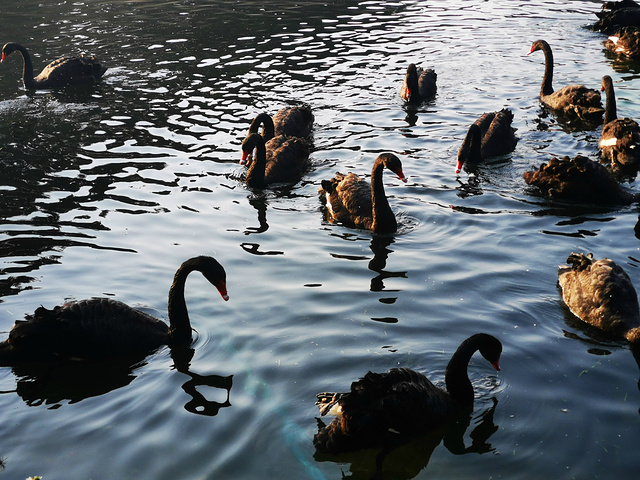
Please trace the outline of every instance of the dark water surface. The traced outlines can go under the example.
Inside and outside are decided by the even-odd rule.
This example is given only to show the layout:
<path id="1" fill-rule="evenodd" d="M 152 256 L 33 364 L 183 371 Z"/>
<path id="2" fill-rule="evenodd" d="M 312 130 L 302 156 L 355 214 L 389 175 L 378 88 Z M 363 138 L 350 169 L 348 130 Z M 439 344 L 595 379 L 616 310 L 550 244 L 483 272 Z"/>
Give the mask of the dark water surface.
<path id="1" fill-rule="evenodd" d="M 563 207 L 538 198 L 525 188 L 521 173 L 556 155 L 596 155 L 599 130 L 568 132 L 542 111 L 537 97 L 544 68 L 542 53 L 526 56 L 534 39 L 546 38 L 556 57 L 555 86 L 580 82 L 597 89 L 604 74 L 614 77 L 620 115 L 640 119 L 640 66 L 606 57 L 600 44 L 604 36 L 583 28 L 594 21 L 600 2 L 502 1 L 294 2 L 192 1 L 39 2 L 24 0 L 3 11 L 3 42 L 18 41 L 31 49 L 37 70 L 60 55 L 90 50 L 111 67 L 101 84 L 66 91 L 25 93 L 19 80 L 21 66 L 17 54 L 0 66 L 0 339 L 17 320 L 41 305 L 52 307 L 66 299 L 108 295 L 166 319 L 166 296 L 174 271 L 185 258 L 201 254 L 213 255 L 227 268 L 230 299 L 227 303 L 197 274 L 187 282 L 187 300 L 197 337 L 191 352 L 163 349 L 134 364 L 0 369 L 0 477 L 18 479 L 38 474 L 46 479 L 139 479 L 370 478 L 374 472 L 375 451 L 337 458 L 315 457 L 311 440 L 316 428 L 315 393 L 345 387 L 368 370 L 381 371 L 399 365 L 418 369 L 440 383 L 450 356 L 464 338 L 481 330 L 499 337 L 505 346 L 499 375 L 482 358 L 471 361 L 470 374 L 476 390 L 475 410 L 465 431 L 421 438 L 395 452 L 384 461 L 384 478 L 492 479 L 631 478 L 637 474 L 640 437 L 638 367 L 627 345 L 596 334 L 575 320 L 563 305 L 556 286 L 557 268 L 573 250 L 614 258 L 640 286 L 636 208 Z M 240 143 L 253 116 L 304 100 L 313 107 L 316 119 L 313 167 L 296 186 L 251 192 L 240 182 Z M 380 151 L 393 151 L 401 158 L 409 183 L 385 176 L 385 185 L 401 227 L 396 235 L 380 236 L 324 222 L 316 190 L 337 170 L 367 174 Z M 513 109 L 520 140 L 514 154 L 480 167 L 475 174 L 454 175 L 455 155 L 469 124 L 482 113 L 506 107 Z M 410 61 L 437 69 L 438 96 L 419 107 L 406 107 L 397 97 L 406 66 Z"/>

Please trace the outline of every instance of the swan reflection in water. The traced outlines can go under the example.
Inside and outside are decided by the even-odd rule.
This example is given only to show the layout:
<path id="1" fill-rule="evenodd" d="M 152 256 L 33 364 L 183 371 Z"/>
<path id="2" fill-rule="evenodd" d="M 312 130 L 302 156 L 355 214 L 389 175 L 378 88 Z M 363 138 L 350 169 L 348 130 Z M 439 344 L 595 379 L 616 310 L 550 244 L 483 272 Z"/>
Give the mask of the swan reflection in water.
<path id="1" fill-rule="evenodd" d="M 171 356 L 174 362 L 174 366 L 178 372 L 182 373 L 190 377 L 181 387 L 192 398 L 183 406 L 186 410 L 192 413 L 208 416 L 213 416 L 217 415 L 220 409 L 231 406 L 230 399 L 230 393 L 233 383 L 233 375 L 223 376 L 215 374 L 206 375 L 202 375 L 189 371 L 190 363 L 195 353 L 195 349 L 188 347 L 180 347 L 171 349 Z M 205 386 L 225 391 L 226 399 L 222 402 L 207 399 L 197 388 Z"/>
<path id="2" fill-rule="evenodd" d="M 87 398 L 99 396 L 128 385 L 136 378 L 135 370 L 147 364 L 144 356 L 129 356 L 115 359 L 92 361 L 24 362 L 17 363 L 11 367 L 13 373 L 17 378 L 16 389 L 0 391 L 0 394 L 16 393 L 29 406 L 47 405 L 49 409 L 56 409 L 61 407 L 66 400 L 70 404 L 77 403 Z M 221 408 L 231 406 L 230 397 L 233 375 L 224 376 L 213 374 L 204 376 L 190 371 L 190 362 L 196 352 L 192 347 L 181 346 L 170 349 L 175 370 L 190 377 L 181 387 L 191 398 L 183 407 L 191 413 L 215 417 Z M 226 398 L 223 402 L 209 400 L 196 389 L 202 386 L 223 390 Z"/>
<path id="3" fill-rule="evenodd" d="M 314 459 L 319 462 L 334 462 L 342 464 L 349 464 L 349 474 L 343 473 L 342 478 L 359 479 L 378 479 L 390 477 L 399 480 L 407 480 L 415 478 L 421 471 L 425 469 L 435 448 L 442 442 L 447 450 L 454 455 L 462 455 L 470 453 L 482 454 L 494 452 L 495 448 L 489 442 L 490 437 L 500 428 L 494 423 L 494 415 L 498 402 L 497 398 L 491 397 L 492 406 L 474 417 L 470 409 L 460 414 L 457 419 L 444 426 L 401 445 L 382 449 L 369 449 L 335 455 L 315 452 Z M 465 433 L 473 421 L 475 426 L 469 434 L 471 441 L 469 447 L 465 443 Z M 324 423 L 318 418 L 319 428 Z"/>
<path id="4" fill-rule="evenodd" d="M 65 361 L 19 362 L 11 366 L 12 372 L 16 377 L 16 388 L 12 390 L 5 390 L 0 392 L 4 394 L 15 393 L 29 406 L 35 406 L 48 405 L 50 409 L 56 409 L 62 406 L 63 401 L 67 401 L 71 404 L 79 402 L 87 398 L 98 396 L 128 385 L 136 376 L 132 371 L 146 364 L 145 357 L 140 356 L 89 362 Z"/>
<path id="5" fill-rule="evenodd" d="M 370 261 L 368 266 L 370 270 L 378 274 L 371 280 L 370 291 L 375 292 L 390 291 L 394 292 L 398 290 L 389 290 L 385 288 L 384 280 L 391 278 L 407 278 L 407 271 L 400 271 L 396 272 L 385 270 L 389 254 L 394 251 L 389 248 L 394 242 L 394 236 L 373 236 L 370 246 L 374 256 Z M 380 300 L 384 303 L 392 303 L 387 301 Z"/>

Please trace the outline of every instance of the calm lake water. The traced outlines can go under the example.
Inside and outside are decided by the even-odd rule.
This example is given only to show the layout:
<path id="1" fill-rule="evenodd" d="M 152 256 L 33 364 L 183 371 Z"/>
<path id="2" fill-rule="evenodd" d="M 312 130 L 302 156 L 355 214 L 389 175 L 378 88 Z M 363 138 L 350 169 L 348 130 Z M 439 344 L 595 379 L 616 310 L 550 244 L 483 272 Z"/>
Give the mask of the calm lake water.
<path id="1" fill-rule="evenodd" d="M 640 119 L 640 66 L 607 57 L 601 45 L 604 35 L 583 28 L 595 20 L 600 1 L 358 1 L 302 2 L 193 1 L 22 1 L 3 11 L 3 42 L 16 41 L 30 48 L 37 70 L 61 55 L 83 51 L 95 52 L 110 68 L 101 84 L 64 91 L 25 93 L 20 82 L 21 62 L 16 54 L 0 66 L 0 338 L 5 338 L 14 322 L 41 305 L 51 307 L 65 300 L 108 295 L 166 319 L 167 292 L 177 266 L 192 255 L 213 255 L 226 267 L 230 300 L 226 304 L 203 278 L 195 273 L 187 284 L 187 302 L 197 337 L 190 352 L 162 349 L 135 365 L 82 365 L 36 369 L 0 368 L 0 477 L 15 479 L 41 474 L 45 480 L 88 479 L 150 479 L 371 478 L 375 467 L 375 451 L 335 458 L 315 456 L 311 440 L 317 428 L 316 392 L 345 389 L 362 374 L 402 365 L 419 370 L 440 384 L 451 354 L 465 337 L 480 331 L 498 336 L 505 347 L 498 374 L 481 358 L 473 359 L 469 372 L 476 389 L 475 411 L 449 440 L 425 436 L 386 457 L 383 478 L 586 479 L 632 478 L 637 473 L 640 436 L 639 368 L 628 347 L 585 328 L 563 307 L 557 287 L 557 268 L 571 251 L 586 251 L 618 261 L 640 287 L 640 243 L 634 232 L 638 207 L 608 208 L 552 204 L 526 189 L 521 174 L 553 156 L 584 154 L 596 159 L 599 130 L 568 132 L 541 110 L 538 95 L 544 68 L 542 53 L 526 56 L 534 39 L 545 38 L 555 51 L 555 86 L 581 82 L 597 89 L 604 74 L 614 77 L 619 115 Z M 240 143 L 253 116 L 305 101 L 312 105 L 316 120 L 312 170 L 295 186 L 253 192 L 241 183 Z M 379 236 L 326 223 L 316 194 L 320 183 L 338 170 L 369 174 L 373 160 L 382 151 L 394 151 L 402 160 L 408 184 L 386 174 L 384 183 L 401 227 L 396 235 Z M 455 156 L 469 125 L 482 113 L 505 107 L 513 109 L 520 142 L 512 155 L 455 176 Z M 397 96 L 409 62 L 437 69 L 438 96 L 417 107 L 406 107 Z"/>

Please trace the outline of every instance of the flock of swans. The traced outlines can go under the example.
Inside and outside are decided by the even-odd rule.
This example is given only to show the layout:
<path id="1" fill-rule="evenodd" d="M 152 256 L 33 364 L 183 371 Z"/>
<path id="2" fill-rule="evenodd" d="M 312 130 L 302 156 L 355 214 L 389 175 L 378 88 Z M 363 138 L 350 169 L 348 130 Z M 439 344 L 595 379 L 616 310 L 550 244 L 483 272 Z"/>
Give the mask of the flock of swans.
<path id="1" fill-rule="evenodd" d="M 168 298 L 169 324 L 112 299 L 94 299 L 71 302 L 51 309 L 40 307 L 24 320 L 17 320 L 6 341 L 0 343 L 0 365 L 11 365 L 17 362 L 103 359 L 133 353 L 149 354 L 163 345 L 189 344 L 193 339 L 184 294 L 186 277 L 197 270 L 228 300 L 225 269 L 213 258 L 202 256 L 186 260 L 176 272 Z M 474 392 L 466 371 L 471 357 L 478 351 L 497 371 L 503 344 L 490 334 L 478 333 L 465 340 L 451 358 L 445 373 L 446 388 L 438 388 L 422 374 L 406 368 L 395 368 L 383 374 L 370 372 L 352 384 L 348 393 L 318 393 L 319 413 L 336 415 L 336 419 L 319 429 L 312 442 L 318 451 L 331 453 L 390 444 L 440 426 L 462 409 L 473 407 Z M 624 204 L 638 201 L 638 196 L 625 191 L 618 179 L 620 174 L 636 173 L 640 167 L 640 126 L 632 119 L 618 118 L 613 83 L 608 74 L 602 77 L 601 89 L 607 95 L 604 109 L 600 92 L 577 84 L 553 89 L 553 52 L 546 40 L 535 40 L 529 52 L 543 51 L 545 66 L 539 101 L 563 121 L 603 124 L 599 145 L 604 163 L 579 155 L 574 158 L 553 158 L 536 170 L 524 173 L 525 182 L 550 198 L 577 202 Z M 640 311 L 635 290 L 624 270 L 609 259 L 594 260 L 592 255 L 572 253 L 558 272 L 563 300 L 578 318 L 617 337 L 640 346 Z M 264 113 L 255 117 L 242 144 L 242 164 L 248 165 L 244 180 L 250 188 L 261 189 L 277 183 L 296 183 L 309 169 L 314 115 L 308 104 L 280 110 L 274 117 Z M 394 153 L 382 153 L 374 160 L 370 183 L 351 172 L 321 181 L 319 196 L 329 221 L 348 227 L 370 230 L 375 233 L 394 233 L 398 224 L 384 192 L 383 172 L 386 168 L 406 182 L 400 159 Z M 513 114 L 509 109 L 484 114 L 471 125 L 457 155 L 456 174 L 467 166 L 492 157 L 506 155 L 515 149 L 518 139 L 512 126 Z M 50 63 L 36 78 L 28 51 L 17 43 L 7 43 L 2 50 L 2 63 L 14 51 L 23 55 L 23 82 L 26 89 L 50 89 L 99 80 L 106 70 L 95 57 L 65 57 Z M 406 102 L 422 102 L 436 95 L 437 72 L 410 64 L 399 94 Z M 626 26 L 604 42 L 605 47 L 621 55 L 640 55 L 640 33 L 632 27 Z M 627 8 L 626 19 L 640 12 L 636 3 L 625 0 L 618 5 L 608 4 L 599 22 Z"/>

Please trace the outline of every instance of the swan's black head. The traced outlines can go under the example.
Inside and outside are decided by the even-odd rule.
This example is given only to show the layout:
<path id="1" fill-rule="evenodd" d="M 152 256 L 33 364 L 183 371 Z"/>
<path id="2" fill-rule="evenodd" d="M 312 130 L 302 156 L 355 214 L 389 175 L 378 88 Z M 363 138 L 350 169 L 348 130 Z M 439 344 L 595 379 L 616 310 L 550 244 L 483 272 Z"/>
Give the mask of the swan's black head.
<path id="1" fill-rule="evenodd" d="M 502 351 L 502 343 L 495 337 L 488 334 L 477 334 L 479 342 L 479 352 L 486 360 L 490 362 L 493 367 L 496 371 L 500 371 L 499 361 Z"/>
<path id="2" fill-rule="evenodd" d="M 265 143 L 264 139 L 260 134 L 256 133 L 251 133 L 243 140 L 242 145 L 242 159 L 240 163 L 244 164 L 249 162 L 254 149 L 259 146 L 263 149 L 265 148 Z"/>
<path id="3" fill-rule="evenodd" d="M 4 62 L 5 59 L 12 53 L 17 50 L 18 45 L 15 43 L 8 43 L 3 46 L 2 51 L 2 56 L 0 60 L 0 62 Z"/>
<path id="4" fill-rule="evenodd" d="M 533 42 L 531 49 L 529 53 L 530 54 L 538 50 L 542 50 L 545 51 L 550 49 L 549 45 L 548 44 L 545 40 L 540 39 Z"/>
<path id="5" fill-rule="evenodd" d="M 601 91 L 603 91 L 607 90 L 607 88 L 613 85 L 612 78 L 608 75 L 606 75 L 602 77 L 601 86 Z"/>
<path id="6" fill-rule="evenodd" d="M 229 299 L 226 287 L 226 272 L 220 263 L 212 257 L 208 256 L 197 256 L 186 261 L 182 264 L 181 269 L 200 271 L 205 278 L 213 285 L 216 287 L 225 301 Z"/>
<path id="7" fill-rule="evenodd" d="M 402 168 L 402 164 L 399 158 L 395 155 L 391 153 L 383 153 L 378 156 L 377 161 L 381 161 L 384 166 L 396 174 L 403 182 L 407 182 L 407 179 L 404 174 Z"/>

